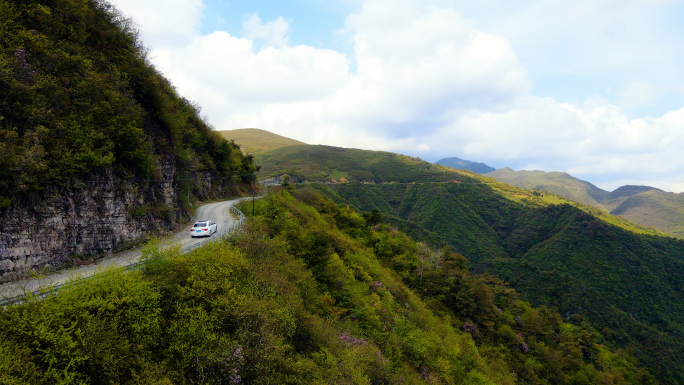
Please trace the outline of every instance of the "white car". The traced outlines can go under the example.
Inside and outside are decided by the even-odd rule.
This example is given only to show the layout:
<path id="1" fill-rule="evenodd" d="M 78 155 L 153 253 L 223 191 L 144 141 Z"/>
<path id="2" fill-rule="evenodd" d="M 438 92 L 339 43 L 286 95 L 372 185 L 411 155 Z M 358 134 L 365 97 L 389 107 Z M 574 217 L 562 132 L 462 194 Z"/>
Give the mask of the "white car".
<path id="1" fill-rule="evenodd" d="M 213 233 L 217 232 L 217 224 L 213 222 L 209 221 L 197 221 L 193 226 L 190 231 L 191 231 L 191 237 L 207 236 L 211 236 Z"/>

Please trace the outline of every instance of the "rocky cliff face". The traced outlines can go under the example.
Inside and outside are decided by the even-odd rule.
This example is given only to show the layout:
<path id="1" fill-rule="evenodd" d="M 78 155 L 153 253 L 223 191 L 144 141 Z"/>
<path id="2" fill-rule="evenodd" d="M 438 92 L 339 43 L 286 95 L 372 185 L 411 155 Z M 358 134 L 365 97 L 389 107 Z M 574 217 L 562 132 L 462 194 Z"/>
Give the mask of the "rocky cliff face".
<path id="1" fill-rule="evenodd" d="M 38 271 L 44 267 L 52 267 L 72 262 L 76 258 L 97 255 L 106 255 L 126 244 L 144 239 L 151 232 L 170 230 L 185 213 L 182 209 L 179 183 L 174 162 L 167 158 L 158 165 L 157 180 L 145 181 L 136 180 L 122 181 L 116 178 L 110 169 L 85 179 L 74 181 L 65 186 L 46 190 L 39 194 L 34 194 L 14 203 L 0 213 L 0 281 L 5 281 L 15 276 L 27 273 L 31 269 Z M 222 194 L 216 189 L 212 190 L 212 180 L 210 174 L 194 174 L 193 193 L 202 200 Z"/>

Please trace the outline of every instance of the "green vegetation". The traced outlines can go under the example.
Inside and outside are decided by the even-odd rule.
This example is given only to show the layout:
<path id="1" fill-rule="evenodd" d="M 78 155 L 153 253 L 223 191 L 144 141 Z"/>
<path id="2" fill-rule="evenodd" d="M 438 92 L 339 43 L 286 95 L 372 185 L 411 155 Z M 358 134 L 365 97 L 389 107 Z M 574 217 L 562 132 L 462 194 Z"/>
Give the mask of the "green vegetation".
<path id="1" fill-rule="evenodd" d="M 78 178 L 85 178 L 106 169 L 112 169 L 120 179 L 161 179 L 160 164 L 174 162 L 180 175 L 187 176 L 191 172 L 208 171 L 221 178 L 234 178 L 253 173 L 254 169 L 250 158 L 243 156 L 236 144 L 221 139 L 198 115 L 199 108 L 178 95 L 170 83 L 150 65 L 131 21 L 123 18 L 104 1 L 88 0 L 37 0 L 15 1 L 0 1 L 0 145 L 0 208 L 5 207 L 18 197 Z"/>
<path id="2" fill-rule="evenodd" d="M 305 143 L 275 134 L 268 131 L 254 128 L 217 131 L 221 136 L 227 140 L 232 140 L 241 144 L 242 151 L 246 154 L 259 155 L 278 148 L 299 145 L 305 145 Z"/>
<path id="3" fill-rule="evenodd" d="M 506 168 L 487 173 L 486 176 L 494 178 L 499 181 L 527 189 L 545 190 L 584 204 L 596 207 L 613 215 L 622 217 L 628 220 L 646 227 L 650 227 L 679 238 L 684 238 L 684 195 L 666 192 L 652 187 L 644 186 L 623 186 L 612 192 L 605 191 L 585 181 L 580 180 L 565 173 L 557 172 L 529 171 L 514 171 L 510 168 Z"/>
<path id="4" fill-rule="evenodd" d="M 144 269 L 127 273 L 112 269 L 84 284 L 65 289 L 57 295 L 0 310 L 0 382 L 11 384 L 93 383 L 144 384 L 236 383 L 255 384 L 420 384 L 656 384 L 655 380 L 624 351 L 611 351 L 602 344 L 603 336 L 590 327 L 563 323 L 560 315 L 546 308 L 535 308 L 518 299 L 515 292 L 493 276 L 468 274 L 466 258 L 447 249 L 435 250 L 414 241 L 394 228 L 380 222 L 377 213 L 360 214 L 338 206 L 309 189 L 295 190 L 296 200 L 288 192 L 257 201 L 256 216 L 250 220 L 245 233 L 229 242 L 213 243 L 182 256 L 176 250 L 148 249 L 148 263 Z"/>
<path id="5" fill-rule="evenodd" d="M 376 209 L 391 223 L 415 237 L 438 247 L 449 245 L 470 259 L 473 272 L 487 272 L 508 281 L 527 301 L 557 309 L 569 320 L 588 323 L 606 333 L 607 343 L 614 347 L 633 349 L 635 355 L 666 383 L 684 383 L 684 308 L 683 245 L 665 234 L 611 215 L 602 209 L 571 201 L 559 195 L 545 191 L 522 189 L 470 172 L 451 170 L 446 173 L 439 167 L 417 160 L 413 163 L 401 163 L 406 158 L 395 154 L 317 146 L 297 146 L 268 152 L 264 166 L 270 176 L 285 172 L 300 180 L 327 180 L 332 174 L 343 175 L 353 182 L 311 185 L 341 204 L 348 204 L 365 211 Z M 364 180 L 378 183 L 359 183 Z"/>
<path id="6" fill-rule="evenodd" d="M 390 222 L 411 234 L 429 239 L 436 246 L 448 245 L 471 260 L 471 269 L 477 273 L 488 273 L 506 280 L 525 299 L 534 304 L 555 308 L 568 319 L 579 324 L 587 322 L 605 335 L 609 345 L 632 350 L 639 359 L 666 383 L 684 383 L 684 242 L 670 238 L 632 232 L 610 224 L 569 204 L 543 205 L 528 199 L 518 202 L 507 199 L 489 185 L 444 183 L 365 185 L 356 183 L 329 186 L 318 185 L 312 186 L 343 204 L 348 204 L 366 211 L 377 209 Z"/>
<path id="7" fill-rule="evenodd" d="M 547 206 L 553 204 L 570 204 L 609 223 L 633 232 L 656 235 L 667 235 L 656 230 L 635 224 L 626 220 L 610 215 L 606 212 L 597 208 L 572 201 L 557 194 L 519 188 L 472 172 L 429 163 L 420 159 L 393 153 L 323 146 L 307 145 L 275 149 L 259 157 L 263 159 L 260 174 L 261 179 L 289 174 L 294 182 L 301 181 L 335 183 L 353 181 L 371 184 L 412 184 L 430 182 L 446 182 L 460 184 L 475 184 L 486 185 L 485 191 L 493 190 L 506 199 L 532 207 Z"/>
<path id="8" fill-rule="evenodd" d="M 372 183 L 394 182 L 405 183 L 432 181 L 479 182 L 473 179 L 475 174 L 463 172 L 447 167 L 433 164 L 413 157 L 387 152 L 352 149 L 318 145 L 305 145 L 280 148 L 268 152 L 262 156 L 261 168 L 259 177 L 263 179 L 288 173 L 295 181 L 318 181 L 329 182 L 333 179 L 339 182 L 341 178 Z"/>

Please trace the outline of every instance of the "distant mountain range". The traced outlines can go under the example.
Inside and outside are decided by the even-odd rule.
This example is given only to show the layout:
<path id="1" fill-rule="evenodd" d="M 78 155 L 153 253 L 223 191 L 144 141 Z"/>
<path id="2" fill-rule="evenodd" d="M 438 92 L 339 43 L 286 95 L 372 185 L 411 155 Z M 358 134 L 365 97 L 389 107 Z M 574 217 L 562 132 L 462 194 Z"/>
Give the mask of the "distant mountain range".
<path id="1" fill-rule="evenodd" d="M 457 169 L 468 170 L 476 173 L 483 174 L 490 172 L 497 170 L 496 169 L 483 163 L 479 163 L 461 159 L 456 157 L 452 157 L 448 158 L 444 158 L 434 163 Z"/>
<path id="2" fill-rule="evenodd" d="M 654 228 L 679 238 L 684 238 L 684 194 L 669 193 L 650 186 L 637 186 L 629 185 L 621 187 L 612 192 L 603 190 L 588 182 L 576 178 L 563 172 L 525 171 L 515 171 L 510 168 L 504 168 L 497 170 L 485 164 L 462 159 L 455 157 L 441 159 L 435 163 L 456 169 L 467 170 L 493 178 L 500 182 L 506 183 L 521 188 L 536 190 L 543 190 L 554 193 L 575 201 L 600 208 L 607 211 L 613 215 L 619 216 L 638 224 Z"/>
<path id="3" fill-rule="evenodd" d="M 588 182 L 576 178 L 566 173 L 560 172 L 528 171 L 515 171 L 509 168 L 504 168 L 484 174 L 497 180 L 517 187 L 535 190 L 545 190 L 565 197 L 572 200 L 604 209 L 614 215 L 622 217 L 636 223 L 654 228 L 679 238 L 684 238 L 684 194 L 679 194 L 668 192 L 649 186 L 623 186 L 612 192 L 605 191 Z"/>

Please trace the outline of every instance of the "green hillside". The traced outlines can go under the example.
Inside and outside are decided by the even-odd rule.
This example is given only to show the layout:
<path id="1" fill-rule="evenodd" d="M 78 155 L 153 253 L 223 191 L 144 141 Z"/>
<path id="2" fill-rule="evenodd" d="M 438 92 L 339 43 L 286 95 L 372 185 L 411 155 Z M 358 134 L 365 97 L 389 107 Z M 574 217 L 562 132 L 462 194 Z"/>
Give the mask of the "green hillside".
<path id="1" fill-rule="evenodd" d="M 473 173 L 442 168 L 416 159 L 395 154 L 320 146 L 294 146 L 269 152 L 264 157 L 264 173 L 260 177 L 290 174 L 294 180 L 322 181 L 344 177 L 349 183 L 323 183 L 311 185 L 337 201 L 367 211 L 377 209 L 392 223 L 412 235 L 438 246 L 447 245 L 469 258 L 473 272 L 492 274 L 509 282 L 526 300 L 558 309 L 569 320 L 580 323 L 585 322 L 607 333 L 607 343 L 616 348 L 633 349 L 634 354 L 666 383 L 684 383 L 684 299 L 683 294 L 684 244 L 665 235 L 610 215 L 604 210 L 571 201 L 552 193 L 517 188 Z"/>
<path id="2" fill-rule="evenodd" d="M 499 181 L 523 188 L 549 191 L 575 201 L 594 206 L 643 226 L 650 227 L 679 238 L 684 238 L 684 199 L 681 194 L 670 193 L 648 186 L 623 186 L 612 192 L 605 191 L 588 182 L 577 179 L 568 174 L 559 172 L 527 171 L 514 171 L 509 168 L 505 168 L 485 174 Z"/>
<path id="3" fill-rule="evenodd" d="M 597 187 L 590 183 L 573 177 L 567 173 L 559 172 L 529 171 L 515 171 L 509 168 L 504 168 L 484 174 L 499 181 L 521 188 L 539 190 L 545 190 L 588 205 L 602 207 L 601 205 L 607 200 L 609 193 Z"/>
<path id="4" fill-rule="evenodd" d="M 175 171 L 186 178 L 194 172 L 210 172 L 217 178 L 228 178 L 250 174 L 255 170 L 251 162 L 241 154 L 237 146 L 222 139 L 199 117 L 197 109 L 192 103 L 178 95 L 171 84 L 156 71 L 149 61 L 131 21 L 116 13 L 107 2 L 88 0 L 37 0 L 15 1 L 0 1 L 0 151 L 0 208 L 47 187 L 63 185 L 75 179 L 85 179 L 106 169 L 112 169 L 117 177 L 144 186 L 146 180 L 161 180 L 161 165 L 171 164 Z"/>
<path id="5" fill-rule="evenodd" d="M 473 178 L 474 174 L 462 172 L 448 167 L 437 165 L 412 157 L 388 152 L 363 150 L 317 145 L 302 145 L 281 148 L 267 152 L 261 158 L 259 178 L 262 179 L 287 174 L 295 181 L 315 181 L 330 182 L 334 179 L 338 183 L 341 179 L 362 181 L 372 183 L 392 182 L 407 183 L 426 181 L 444 181 L 477 182 Z"/>
<path id="6" fill-rule="evenodd" d="M 593 207 L 576 203 L 559 195 L 548 193 L 543 194 L 530 190 L 521 189 L 472 172 L 434 164 L 412 157 L 388 152 L 363 150 L 317 145 L 305 145 L 282 148 L 270 151 L 259 157 L 262 161 L 258 179 L 262 180 L 287 174 L 296 182 L 308 181 L 313 182 L 336 183 L 355 181 L 370 184 L 408 184 L 428 182 L 445 182 L 452 183 L 486 185 L 502 197 L 512 201 L 534 206 L 565 203 L 575 205 L 590 214 L 598 217 L 607 222 L 638 233 L 661 235 L 665 234 L 610 215 Z"/>
<path id="7" fill-rule="evenodd" d="M 283 147 L 299 145 L 305 145 L 305 143 L 275 134 L 268 131 L 254 128 L 244 128 L 246 129 L 224 130 L 218 132 L 225 140 L 233 140 L 240 145 L 244 154 L 260 155 L 268 151 Z"/>
<path id="8" fill-rule="evenodd" d="M 488 185 L 443 183 L 364 185 L 357 182 L 342 185 L 314 186 L 338 201 L 367 211 L 377 209 L 392 223 L 414 235 L 429 234 L 437 245 L 448 245 L 469 259 L 474 272 L 492 274 L 511 284 L 525 300 L 557 309 L 566 319 L 581 323 L 588 322 L 607 335 L 609 345 L 633 350 L 634 354 L 666 383 L 682 383 L 684 379 L 684 261 L 684 241 L 644 234 L 638 234 L 610 224 L 568 204 L 554 205 L 534 205 L 517 203 L 503 197 Z"/>
<path id="9" fill-rule="evenodd" d="M 620 216 L 637 223 L 642 223 L 672 235 L 679 238 L 684 239 L 684 194 L 678 194 L 666 192 L 655 189 L 652 189 L 630 196 L 611 210 L 611 214 Z"/>
<path id="10" fill-rule="evenodd" d="M 560 315 L 545 307 L 535 308 L 517 298 L 516 292 L 492 276 L 470 276 L 465 259 L 447 248 L 436 251 L 369 216 L 363 216 L 304 189 L 296 192 L 297 200 L 286 194 L 258 200 L 254 218 L 240 237 L 211 244 L 184 256 L 175 251 L 148 250 L 148 266 L 128 273 L 112 269 L 83 285 L 67 288 L 44 300 L 0 310 L 0 382 L 12 384 L 86 383 L 91 384 L 440 384 L 656 384 L 656 380 L 625 351 L 611 351 L 603 345 L 603 334 L 588 326 L 564 323 Z"/>

